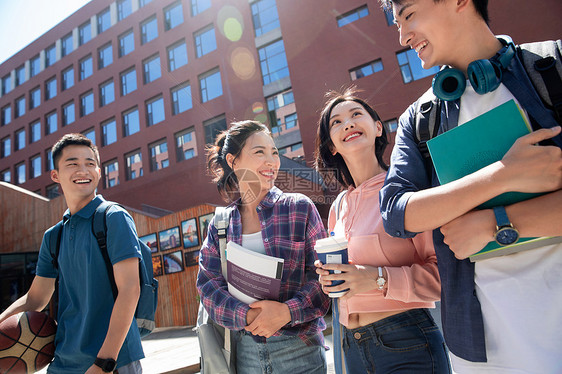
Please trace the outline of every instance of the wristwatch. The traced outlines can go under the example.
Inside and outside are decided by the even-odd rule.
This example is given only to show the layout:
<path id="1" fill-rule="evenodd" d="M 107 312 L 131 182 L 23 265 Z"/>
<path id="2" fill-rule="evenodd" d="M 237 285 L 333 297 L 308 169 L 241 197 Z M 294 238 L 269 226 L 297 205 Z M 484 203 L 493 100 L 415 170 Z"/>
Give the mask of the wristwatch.
<path id="1" fill-rule="evenodd" d="M 109 373 L 114 371 L 116 367 L 116 362 L 115 360 L 111 358 L 107 358 L 107 359 L 97 357 L 94 363 L 97 366 L 101 368 L 103 372 Z"/>
<path id="2" fill-rule="evenodd" d="M 383 290 L 385 285 L 387 281 L 386 280 L 383 276 L 383 271 L 382 267 L 378 267 L 378 277 L 376 280 L 377 285 L 379 290 Z"/>
<path id="3" fill-rule="evenodd" d="M 504 246 L 510 245 L 516 243 L 519 239 L 519 233 L 517 230 L 509 220 L 505 208 L 502 206 L 492 208 L 493 209 L 497 223 L 496 227 L 496 231 L 494 235 L 496 241 L 499 245 Z"/>

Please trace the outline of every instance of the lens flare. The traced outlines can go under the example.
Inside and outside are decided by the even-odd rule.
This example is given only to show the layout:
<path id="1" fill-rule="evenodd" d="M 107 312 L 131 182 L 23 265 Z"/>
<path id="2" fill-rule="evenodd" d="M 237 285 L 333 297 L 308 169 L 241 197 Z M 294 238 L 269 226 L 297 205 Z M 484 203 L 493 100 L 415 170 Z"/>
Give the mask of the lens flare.
<path id="1" fill-rule="evenodd" d="M 259 102 L 257 102 L 252 105 L 252 110 L 254 114 L 256 114 L 261 113 L 264 109 L 263 103 Z"/>
<path id="2" fill-rule="evenodd" d="M 241 39 L 244 29 L 244 24 L 242 15 L 239 10 L 232 6 L 223 6 L 219 11 L 217 15 L 217 25 L 219 25 L 220 30 L 223 35 L 228 39 L 233 42 L 235 42 Z"/>
<path id="3" fill-rule="evenodd" d="M 232 51 L 230 61 L 232 68 L 237 76 L 241 79 L 247 80 L 253 77 L 256 72 L 256 63 L 254 57 L 248 49 L 244 47 L 238 47 Z"/>

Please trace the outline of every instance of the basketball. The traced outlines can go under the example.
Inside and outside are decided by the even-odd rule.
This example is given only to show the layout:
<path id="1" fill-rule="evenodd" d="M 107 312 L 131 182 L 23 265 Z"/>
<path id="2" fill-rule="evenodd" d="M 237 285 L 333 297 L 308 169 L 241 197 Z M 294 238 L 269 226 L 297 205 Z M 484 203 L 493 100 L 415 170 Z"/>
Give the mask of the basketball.
<path id="1" fill-rule="evenodd" d="M 3 321 L 0 325 L 0 373 L 5 374 L 33 373 L 43 368 L 51 362 L 54 357 L 54 353 L 55 349 L 54 342 L 56 330 L 56 321 L 43 312 L 28 311 L 28 312 L 16 314 Z"/>

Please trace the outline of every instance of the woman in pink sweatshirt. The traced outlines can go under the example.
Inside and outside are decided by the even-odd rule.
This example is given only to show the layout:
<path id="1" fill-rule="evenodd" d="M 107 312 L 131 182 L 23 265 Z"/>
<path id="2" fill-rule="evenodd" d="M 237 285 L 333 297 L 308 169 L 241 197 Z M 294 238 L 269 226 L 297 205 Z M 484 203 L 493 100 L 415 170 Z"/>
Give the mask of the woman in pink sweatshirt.
<path id="1" fill-rule="evenodd" d="M 332 174 L 346 189 L 338 207 L 332 204 L 328 221 L 329 231 L 339 236 L 344 235 L 348 241 L 349 265 L 322 264 L 317 262 L 317 271 L 325 293 L 350 290 L 339 299 L 340 323 L 344 326 L 343 349 L 348 373 L 387 373 L 391 372 L 450 373 L 448 357 L 442 335 L 428 311 L 440 297 L 440 284 L 435 253 L 430 232 L 421 233 L 412 239 L 397 239 L 385 233 L 379 208 L 379 191 L 383 185 L 388 167 L 383 160 L 383 154 L 388 142 L 385 129 L 376 112 L 363 100 L 355 96 L 353 90 L 348 90 L 342 94 L 331 92 L 321 114 L 316 141 L 316 166 L 319 171 Z M 344 280 L 342 285 L 330 286 L 332 280 Z M 341 274 L 329 274 L 327 270 L 340 270 Z"/>

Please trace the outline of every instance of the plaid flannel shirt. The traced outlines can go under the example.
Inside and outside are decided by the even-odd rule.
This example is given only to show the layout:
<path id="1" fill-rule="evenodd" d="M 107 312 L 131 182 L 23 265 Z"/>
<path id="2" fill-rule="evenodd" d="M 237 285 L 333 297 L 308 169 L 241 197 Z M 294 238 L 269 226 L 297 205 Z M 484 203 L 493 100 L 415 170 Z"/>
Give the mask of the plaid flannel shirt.
<path id="1" fill-rule="evenodd" d="M 266 254 L 284 259 L 284 267 L 278 301 L 288 305 L 292 320 L 277 332 L 273 336 L 288 335 L 298 335 L 307 345 L 324 345 L 322 332 L 326 327 L 323 317 L 329 309 L 330 300 L 322 291 L 315 272 L 314 262 L 317 258 L 314 248 L 315 241 L 327 236 L 317 209 L 309 198 L 301 194 L 285 194 L 274 186 L 257 207 Z M 203 304 L 213 321 L 231 330 L 242 330 L 246 325 L 246 316 L 250 306 L 235 298 L 228 292 L 227 283 L 221 272 L 221 265 L 217 232 L 213 218 L 208 228 L 207 236 L 201 248 L 197 287 Z M 242 231 L 241 216 L 238 208 L 239 200 L 230 205 L 231 219 L 227 234 L 227 240 L 242 245 Z M 258 341 L 266 341 L 261 337 L 254 337 Z"/>

